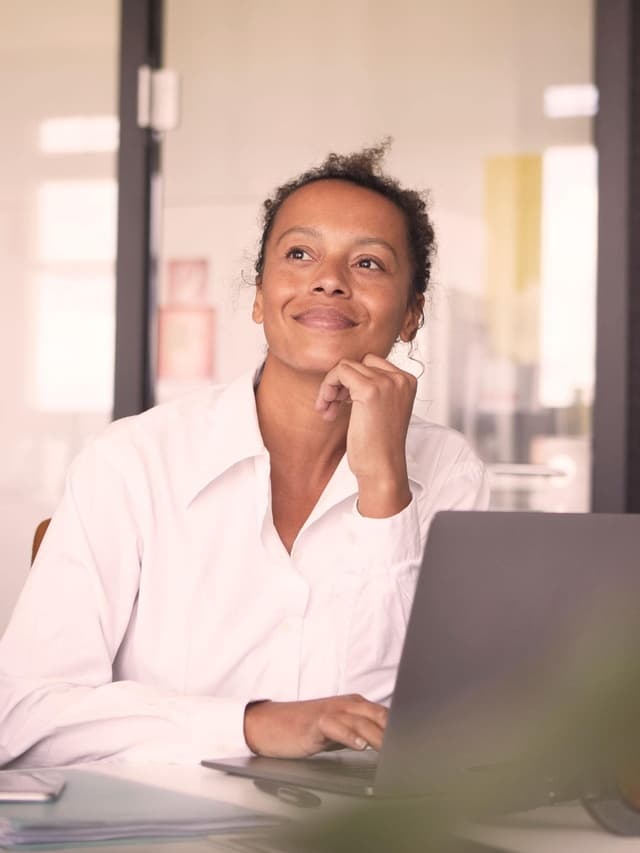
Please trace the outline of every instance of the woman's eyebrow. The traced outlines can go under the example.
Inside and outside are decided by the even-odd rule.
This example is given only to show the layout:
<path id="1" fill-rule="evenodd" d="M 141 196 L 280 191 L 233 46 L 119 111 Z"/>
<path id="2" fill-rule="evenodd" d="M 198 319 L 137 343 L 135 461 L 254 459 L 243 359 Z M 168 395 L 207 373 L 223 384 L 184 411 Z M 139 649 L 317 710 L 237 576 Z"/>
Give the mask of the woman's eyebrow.
<path id="1" fill-rule="evenodd" d="M 381 245 L 389 250 L 397 261 L 398 255 L 396 250 L 393 245 L 383 238 L 373 237 L 364 237 L 357 240 L 356 245 L 364 246 L 369 245 Z"/>
<path id="2" fill-rule="evenodd" d="M 309 227 L 301 226 L 294 226 L 284 231 L 277 240 L 276 245 L 278 245 L 282 240 L 293 232 L 305 234 L 317 238 L 321 236 L 319 231 L 315 229 Z"/>
<path id="3" fill-rule="evenodd" d="M 354 244 L 358 246 L 380 245 L 389 250 L 397 261 L 398 255 L 396 250 L 393 245 L 383 238 L 379 237 L 363 237 L 357 239 Z M 304 234 L 316 238 L 321 238 L 321 233 L 316 229 L 306 226 L 294 226 L 285 230 L 277 239 L 276 245 L 279 245 L 285 238 L 293 233 Z"/>

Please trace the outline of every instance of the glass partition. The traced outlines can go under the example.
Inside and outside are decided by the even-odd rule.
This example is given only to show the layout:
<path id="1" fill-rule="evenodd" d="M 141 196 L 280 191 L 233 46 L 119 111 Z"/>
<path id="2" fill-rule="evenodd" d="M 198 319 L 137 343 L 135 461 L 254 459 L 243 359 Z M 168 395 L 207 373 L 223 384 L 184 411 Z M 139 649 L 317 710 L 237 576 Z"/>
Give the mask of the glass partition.
<path id="1" fill-rule="evenodd" d="M 264 348 L 261 331 L 251 323 L 252 276 L 261 201 L 278 184 L 334 151 L 348 152 L 392 136 L 387 169 L 409 185 L 430 190 L 439 248 L 426 324 L 418 339 L 416 357 L 423 367 L 415 409 L 421 416 L 451 425 L 465 433 L 492 469 L 494 509 L 588 510 L 590 483 L 590 413 L 593 394 L 597 160 L 592 141 L 592 119 L 598 104 L 592 81 L 592 0 L 521 2 L 517 0 L 402 0 L 392 3 L 328 0 L 322 7 L 283 0 L 210 3 L 206 0 L 167 0 L 165 61 L 182 75 L 182 119 L 180 127 L 166 136 L 164 148 L 164 228 L 157 331 L 159 400 L 204 383 L 227 380 L 259 361 Z M 421 369 L 401 350 L 393 356 L 411 371 Z"/>
<path id="2" fill-rule="evenodd" d="M 118 4 L 115 0 L 66 0 L 61 4 L 0 0 L 0 67 L 3 119 L 3 154 L 0 164 L 0 336 L 3 399 L 0 423 L 0 518 L 3 570 L 0 576 L 0 634 L 6 623 L 29 566 L 31 540 L 37 523 L 51 514 L 60 497 L 68 464 L 89 436 L 102 428 L 111 418 L 113 390 L 115 284 L 114 279 L 116 203 Z"/>

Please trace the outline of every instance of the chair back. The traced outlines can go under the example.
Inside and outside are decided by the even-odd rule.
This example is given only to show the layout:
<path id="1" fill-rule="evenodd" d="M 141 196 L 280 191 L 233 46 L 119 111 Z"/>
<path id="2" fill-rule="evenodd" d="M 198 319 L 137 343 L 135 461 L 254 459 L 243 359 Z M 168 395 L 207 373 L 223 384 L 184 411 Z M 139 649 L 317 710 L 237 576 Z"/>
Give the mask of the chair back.
<path id="1" fill-rule="evenodd" d="M 52 519 L 48 518 L 40 522 L 37 526 L 33 537 L 31 557 L 31 565 L 33 563 L 48 527 L 51 520 Z"/>

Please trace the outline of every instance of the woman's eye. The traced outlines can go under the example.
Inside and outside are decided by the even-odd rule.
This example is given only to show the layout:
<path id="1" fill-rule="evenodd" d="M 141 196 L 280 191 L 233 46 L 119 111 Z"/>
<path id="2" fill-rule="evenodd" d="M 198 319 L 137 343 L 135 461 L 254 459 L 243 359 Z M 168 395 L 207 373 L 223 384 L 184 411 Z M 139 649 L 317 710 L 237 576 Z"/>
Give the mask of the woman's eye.
<path id="1" fill-rule="evenodd" d="M 295 260 L 307 260 L 311 259 L 310 253 L 301 248 L 297 247 L 293 247 L 286 253 L 286 257 Z"/>
<path id="2" fill-rule="evenodd" d="M 370 257 L 366 257 L 364 258 L 358 259 L 357 264 L 360 268 L 383 271 L 383 267 L 381 263 L 375 259 Z"/>

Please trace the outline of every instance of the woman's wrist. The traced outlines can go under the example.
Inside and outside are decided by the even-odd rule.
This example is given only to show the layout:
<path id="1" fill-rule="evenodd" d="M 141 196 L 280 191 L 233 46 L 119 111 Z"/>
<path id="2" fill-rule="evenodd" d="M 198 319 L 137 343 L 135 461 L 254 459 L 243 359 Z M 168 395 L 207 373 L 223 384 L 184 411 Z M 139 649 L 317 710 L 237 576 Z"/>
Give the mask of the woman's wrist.
<path id="1" fill-rule="evenodd" d="M 387 518 L 398 514 L 411 503 L 412 497 L 407 476 L 402 479 L 384 480 L 378 477 L 372 480 L 358 480 L 358 498 L 357 505 L 358 511 L 363 517 L 378 518 Z"/>
<path id="2" fill-rule="evenodd" d="M 250 750 L 256 754 L 260 754 L 259 738 L 260 713 L 261 707 L 270 702 L 270 700 L 256 700 L 247 704 L 244 713 L 243 731 L 245 740 Z"/>

